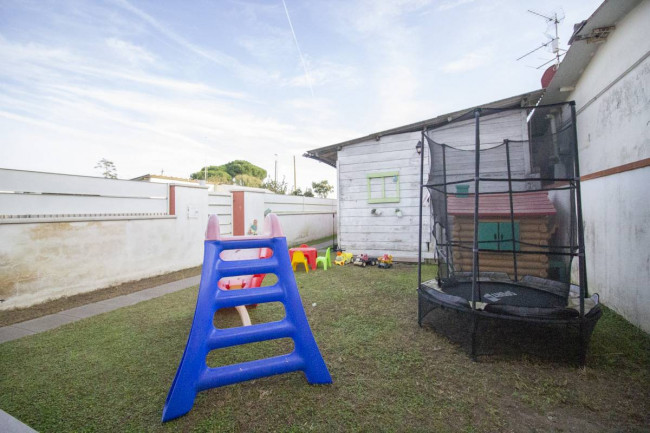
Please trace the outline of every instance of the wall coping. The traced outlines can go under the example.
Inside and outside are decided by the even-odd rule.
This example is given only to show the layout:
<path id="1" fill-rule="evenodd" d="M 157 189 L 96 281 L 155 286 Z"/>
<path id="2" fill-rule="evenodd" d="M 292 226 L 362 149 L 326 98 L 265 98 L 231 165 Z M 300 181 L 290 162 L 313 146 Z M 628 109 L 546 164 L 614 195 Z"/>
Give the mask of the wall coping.
<path id="1" fill-rule="evenodd" d="M 91 221 L 113 221 L 136 220 L 172 219 L 176 219 L 176 215 L 140 215 L 118 214 L 92 215 L 59 215 L 25 216 L 12 216 L 0 215 L 0 225 L 7 224 L 23 224 L 46 223 L 80 222 Z"/>

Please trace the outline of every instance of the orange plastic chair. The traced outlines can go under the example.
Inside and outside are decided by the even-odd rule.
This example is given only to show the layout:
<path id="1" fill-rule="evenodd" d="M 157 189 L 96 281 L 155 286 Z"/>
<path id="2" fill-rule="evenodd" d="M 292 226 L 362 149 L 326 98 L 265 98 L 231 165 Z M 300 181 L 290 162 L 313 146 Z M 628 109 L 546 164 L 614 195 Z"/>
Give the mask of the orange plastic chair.
<path id="1" fill-rule="evenodd" d="M 305 270 L 308 274 L 309 270 L 308 262 L 303 252 L 299 251 L 295 251 L 292 258 L 291 263 L 294 271 L 296 271 L 296 267 L 299 263 L 303 263 L 305 268 Z"/>

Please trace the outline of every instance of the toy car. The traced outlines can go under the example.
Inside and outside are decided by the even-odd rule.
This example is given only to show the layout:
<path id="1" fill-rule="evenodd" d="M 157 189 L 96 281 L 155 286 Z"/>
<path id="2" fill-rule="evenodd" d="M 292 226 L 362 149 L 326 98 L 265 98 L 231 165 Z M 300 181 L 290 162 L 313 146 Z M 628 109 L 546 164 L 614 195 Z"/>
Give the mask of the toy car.
<path id="1" fill-rule="evenodd" d="M 384 254 L 382 257 L 378 258 L 379 263 L 378 267 L 381 268 L 387 269 L 392 267 L 392 255 L 388 254 Z"/>
<path id="2" fill-rule="evenodd" d="M 373 266 L 377 265 L 377 259 L 375 258 L 369 258 L 367 254 L 361 254 L 357 255 L 353 263 L 354 265 L 364 267 L 368 265 Z"/>
<path id="3" fill-rule="evenodd" d="M 351 262 L 353 258 L 354 257 L 352 253 L 340 252 L 339 254 L 338 252 L 334 263 L 337 265 L 342 266 L 346 264 Z"/>

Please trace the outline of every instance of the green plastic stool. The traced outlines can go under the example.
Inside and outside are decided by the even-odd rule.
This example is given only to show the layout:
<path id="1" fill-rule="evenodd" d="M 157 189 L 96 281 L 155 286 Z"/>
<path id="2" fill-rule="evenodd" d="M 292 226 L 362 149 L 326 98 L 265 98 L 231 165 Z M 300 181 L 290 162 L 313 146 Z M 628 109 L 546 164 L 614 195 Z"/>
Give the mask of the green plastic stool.
<path id="1" fill-rule="evenodd" d="M 323 269 L 326 270 L 332 266 L 330 256 L 330 247 L 328 247 L 326 251 L 326 252 L 325 256 L 321 256 L 317 257 L 316 262 L 316 267 L 317 269 L 319 263 L 323 263 Z"/>

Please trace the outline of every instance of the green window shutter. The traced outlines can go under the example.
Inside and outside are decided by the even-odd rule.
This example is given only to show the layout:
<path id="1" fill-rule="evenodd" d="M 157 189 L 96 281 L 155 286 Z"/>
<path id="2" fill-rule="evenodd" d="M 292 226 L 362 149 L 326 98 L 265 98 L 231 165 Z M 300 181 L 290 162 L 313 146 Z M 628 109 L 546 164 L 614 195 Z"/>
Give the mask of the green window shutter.
<path id="1" fill-rule="evenodd" d="M 518 241 L 520 240 L 519 222 L 514 222 L 514 232 L 515 238 L 513 239 L 517 242 L 513 242 L 512 235 L 512 223 L 499 223 L 499 250 L 512 251 L 513 249 L 516 251 L 520 251 L 520 245 Z"/>
<path id="2" fill-rule="evenodd" d="M 499 223 L 493 222 L 479 222 L 478 239 L 478 245 L 480 249 L 489 250 L 499 250 Z"/>

